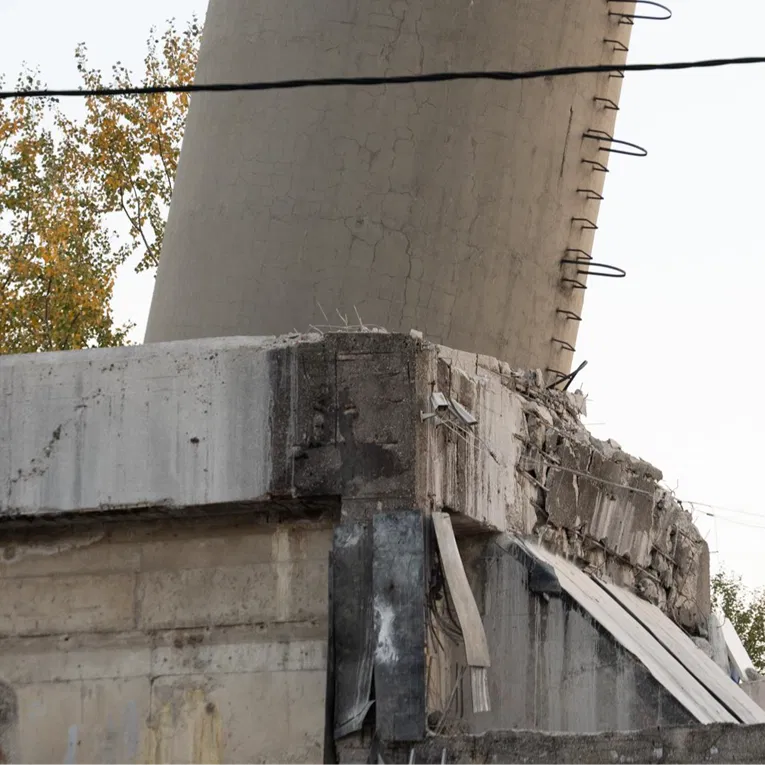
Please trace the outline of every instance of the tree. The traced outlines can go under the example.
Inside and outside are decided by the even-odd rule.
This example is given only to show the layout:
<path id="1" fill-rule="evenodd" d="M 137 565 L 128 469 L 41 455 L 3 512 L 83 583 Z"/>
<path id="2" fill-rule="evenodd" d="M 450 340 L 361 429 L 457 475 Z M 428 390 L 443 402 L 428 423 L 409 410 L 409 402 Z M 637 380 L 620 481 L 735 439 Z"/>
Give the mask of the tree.
<path id="1" fill-rule="evenodd" d="M 725 570 L 720 570 L 712 579 L 711 587 L 713 607 L 720 609 L 733 626 L 741 639 L 756 669 L 761 673 L 765 672 L 765 589 L 749 589 L 743 583 L 741 577 Z"/>
<path id="2" fill-rule="evenodd" d="M 130 326 L 115 327 L 110 304 L 117 269 L 134 253 L 141 253 L 137 271 L 157 267 L 189 101 L 188 94 L 109 98 L 87 98 L 83 116 L 70 116 L 55 99 L 18 99 L 0 102 L 0 353 L 19 353 L 124 344 Z M 181 32 L 171 21 L 160 38 L 153 29 L 149 37 L 141 84 L 185 84 L 193 81 L 201 30 L 194 18 Z M 131 73 L 119 61 L 112 69 L 111 82 L 89 65 L 86 46 L 80 44 L 74 54 L 84 87 L 90 89 L 109 85 L 132 86 Z M 19 88 L 42 87 L 35 74 L 27 72 L 19 78 Z"/>

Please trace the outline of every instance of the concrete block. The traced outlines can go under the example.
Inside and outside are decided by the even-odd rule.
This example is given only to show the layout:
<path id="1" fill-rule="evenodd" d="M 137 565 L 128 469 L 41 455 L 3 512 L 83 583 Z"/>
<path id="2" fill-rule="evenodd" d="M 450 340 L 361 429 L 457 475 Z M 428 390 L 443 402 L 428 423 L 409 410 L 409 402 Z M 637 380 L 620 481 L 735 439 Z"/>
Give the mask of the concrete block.
<path id="1" fill-rule="evenodd" d="M 14 686 L 118 678 L 151 677 L 151 639 L 147 634 L 136 632 L 119 632 L 121 633 L 60 635 L 26 638 L 7 638 L 0 641 L 0 678 Z"/>
<path id="2" fill-rule="evenodd" d="M 49 683 L 22 686 L 18 688 L 19 719 L 18 739 L 22 762 L 102 763 L 132 763 L 156 761 L 146 758 L 146 722 L 149 716 L 149 702 L 151 691 L 151 679 L 146 677 L 126 680 L 114 679 L 96 681 Z"/>
<path id="3" fill-rule="evenodd" d="M 134 572 L 138 570 L 141 556 L 139 546 L 135 544 L 114 542 L 104 530 L 65 534 L 58 532 L 15 539 L 9 536 L 0 547 L 0 579 L 55 575 L 114 573 Z"/>
<path id="4" fill-rule="evenodd" d="M 0 512 L 6 516 L 150 506 L 180 507 L 254 500 L 267 496 L 270 479 L 271 352 L 288 344 L 271 338 L 241 338 L 21 356 L 0 357 L 0 382 L 5 442 L 13 444 L 13 449 L 0 449 Z"/>
<path id="5" fill-rule="evenodd" d="M 280 358 L 278 382 L 275 386 L 276 419 L 288 419 L 292 432 L 290 442 L 277 441 L 272 448 L 276 455 L 290 449 L 292 456 L 289 474 L 276 479 L 280 491 L 290 489 L 304 495 L 342 495 L 346 497 L 379 497 L 396 493 L 406 505 L 414 501 L 415 450 L 411 423 L 415 413 L 415 388 L 410 368 L 414 365 L 413 345 L 408 337 L 369 333 L 365 334 L 327 336 L 324 348 L 298 348 L 291 358 Z M 274 433 L 277 440 L 286 434 Z"/>
<path id="6" fill-rule="evenodd" d="M 13 635 L 17 636 L 71 632 L 131 630 L 134 625 L 135 578 L 131 573 L 99 576 L 49 576 L 9 579 L 4 581 L 0 595 L 0 635 Z"/>
<path id="7" fill-rule="evenodd" d="M 306 561 L 196 569 L 148 571 L 139 575 L 137 602 L 139 627 L 147 629 L 179 628 L 218 625 L 230 625 L 277 620 L 281 621 L 318 618 L 325 618 L 327 605 L 327 561 Z"/>
<path id="8" fill-rule="evenodd" d="M 436 347 L 425 352 L 431 357 L 422 381 L 433 380 L 440 392 L 455 399 L 477 418 L 478 424 L 469 430 L 449 415 L 445 415 L 446 424 L 427 421 L 427 440 L 429 494 L 434 496 L 437 507 L 455 511 L 478 523 L 501 531 L 512 529 L 525 533 L 531 530 L 533 519 L 529 515 L 528 487 L 515 473 L 521 448 L 516 436 L 523 431 L 523 400 L 505 386 L 501 374 L 491 371 L 489 361 L 483 358 L 483 366 L 477 366 L 477 355 Z M 430 407 L 424 402 L 426 412 Z"/>
<path id="9" fill-rule="evenodd" d="M 220 675 L 213 681 L 202 675 L 158 678 L 153 685 L 151 734 L 154 762 L 318 762 L 323 755 L 325 675 L 323 671 L 299 671 L 295 672 L 270 672 Z"/>

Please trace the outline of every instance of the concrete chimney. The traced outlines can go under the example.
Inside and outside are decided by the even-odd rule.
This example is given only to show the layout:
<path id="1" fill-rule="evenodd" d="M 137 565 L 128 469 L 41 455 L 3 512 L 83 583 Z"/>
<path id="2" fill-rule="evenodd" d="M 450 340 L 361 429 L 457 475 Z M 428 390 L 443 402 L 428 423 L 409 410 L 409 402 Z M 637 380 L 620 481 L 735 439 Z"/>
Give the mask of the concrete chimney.
<path id="1" fill-rule="evenodd" d="M 193 97 L 146 336 L 147 342 L 229 335 L 275 335 L 319 325 L 362 322 L 396 331 L 421 330 L 427 338 L 460 349 L 496 356 L 517 366 L 570 370 L 583 296 L 587 268 L 560 262 L 590 252 L 610 144 L 589 131 L 611 133 L 622 79 L 604 74 L 504 83 L 484 81 L 375 87 L 334 87 L 260 93 L 198 94 Z M 623 64 L 631 27 L 613 11 L 629 12 L 632 3 L 597 0 L 315 0 L 303 4 L 280 0 L 210 0 L 197 75 L 197 83 L 490 69 L 525 70 L 577 64 Z"/>

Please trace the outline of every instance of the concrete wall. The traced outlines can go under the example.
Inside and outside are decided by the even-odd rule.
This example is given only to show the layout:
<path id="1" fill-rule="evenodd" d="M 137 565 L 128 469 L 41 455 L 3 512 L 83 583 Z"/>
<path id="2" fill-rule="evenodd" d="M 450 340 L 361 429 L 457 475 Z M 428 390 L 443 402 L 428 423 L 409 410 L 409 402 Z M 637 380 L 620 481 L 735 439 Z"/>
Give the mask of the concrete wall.
<path id="1" fill-rule="evenodd" d="M 434 640 L 429 641 L 434 676 L 445 673 L 431 684 L 429 708 L 436 713 L 446 712 L 446 732 L 466 726 L 472 733 L 504 729 L 560 731 L 583 733 L 612 730 L 634 730 L 642 728 L 693 723 L 696 719 L 632 654 L 565 593 L 547 598 L 530 590 L 529 573 L 532 561 L 515 545 L 497 538 L 465 540 L 461 548 L 486 631 L 492 663 L 488 672 L 491 712 L 473 714 L 469 676 L 459 682 L 456 702 L 449 708 L 449 698 L 454 685 L 454 671 L 465 664 L 461 648 L 452 644 L 442 633 L 440 643 L 448 648 L 443 652 Z"/>
<path id="2" fill-rule="evenodd" d="M 275 338 L 226 338 L 69 353 L 0 357 L 0 426 L 6 437 L 0 441 L 0 520 L 155 509 L 175 514 L 237 506 L 321 504 L 325 498 L 340 497 L 343 514 L 365 517 L 381 508 L 418 507 L 451 510 L 476 526 L 539 535 L 558 551 L 604 570 L 626 586 L 637 588 L 694 632 L 708 616 L 708 550 L 688 516 L 656 483 L 661 473 L 610 444 L 594 440 L 578 421 L 575 396 L 546 391 L 535 373 L 520 373 L 496 359 L 425 344 L 403 335 L 343 333 Z M 448 416 L 421 421 L 434 388 L 453 397 L 478 416 L 478 427 L 468 431 Z"/>
<path id="3" fill-rule="evenodd" d="M 241 518 L 205 522 L 125 524 L 67 532 L 4 534 L 0 548 L 0 676 L 17 708 L 16 722 L 7 733 L 0 732 L 8 762 L 317 762 L 322 757 L 326 658 L 327 560 L 332 531 L 328 525 L 268 524 Z"/>
<path id="4" fill-rule="evenodd" d="M 428 362 L 423 377 L 436 390 L 454 398 L 478 418 L 478 426 L 469 429 L 449 415 L 425 421 L 427 458 L 425 462 L 427 491 L 436 509 L 447 509 L 460 514 L 453 522 L 458 525 L 468 520 L 499 531 L 532 532 L 536 518 L 529 488 L 516 474 L 516 466 L 521 458 L 523 447 L 517 436 L 525 431 L 524 401 L 509 384 L 513 372 L 510 366 L 488 357 L 430 346 L 424 354 Z M 426 411 L 431 407 L 426 398 L 422 403 Z"/>
<path id="5" fill-rule="evenodd" d="M 597 219 L 599 202 L 583 189 L 602 190 L 604 175 L 582 160 L 608 161 L 607 144 L 583 136 L 591 128 L 612 133 L 615 113 L 594 97 L 618 101 L 622 81 L 606 74 L 504 84 L 481 82 L 204 95 L 193 97 L 146 337 L 148 342 L 215 336 L 307 331 L 310 324 L 338 323 L 336 312 L 396 331 L 423 330 L 429 338 L 457 348 L 491 354 L 519 366 L 569 369 L 572 354 L 552 338 L 574 342 L 577 324 L 556 313 L 557 309 L 581 311 L 582 291 L 561 283 L 561 275 L 575 276 L 576 267 L 559 265 L 567 247 L 591 251 L 592 233 L 573 218 Z M 520 70 L 579 64 L 624 63 L 625 57 L 609 39 L 628 44 L 631 26 L 618 23 L 605 0 L 485 0 L 478 4 L 455 0 L 324 0 L 297 7 L 280 0 L 210 0 L 196 82 L 416 73 L 465 70 Z"/>
<path id="6" fill-rule="evenodd" d="M 282 739 L 251 739 L 241 720 L 262 719 L 264 731 L 284 724 L 244 701 L 273 695 L 260 685 L 283 641 L 319 641 L 326 603 L 327 518 L 354 521 L 405 508 L 450 510 L 458 533 L 493 530 L 533 533 L 557 551 L 638 589 L 646 573 L 661 583 L 665 611 L 693 632 L 701 622 L 683 604 L 702 604 L 706 549 L 686 514 L 667 497 L 634 502 L 634 489 L 653 491 L 658 475 L 650 466 L 590 437 L 576 418 L 577 396 L 548 392 L 536 373 L 519 373 L 495 359 L 443 349 L 402 335 L 342 333 L 293 337 L 212 339 L 117 349 L 0 358 L 0 487 L 0 574 L 7 578 L 0 592 L 0 682 L 0 749 L 29 759 L 59 760 L 82 746 L 78 759 L 215 759 L 239 761 L 265 756 L 277 759 L 315 759 L 324 717 L 309 742 L 294 728 L 295 748 L 281 751 Z M 567 705 L 582 706 L 574 722 L 565 720 L 551 695 L 554 684 L 540 687 L 533 717 L 503 708 L 491 724 L 580 725 L 647 725 L 631 702 L 594 712 L 582 701 L 601 678 L 597 667 L 581 689 L 569 682 Z M 479 417 L 476 430 L 460 430 L 445 414 L 422 421 L 433 389 L 454 397 Z M 550 665 L 561 655 L 535 624 L 526 624 L 529 640 Z M 286 519 L 314 518 L 318 537 L 303 550 Z M 617 679 L 601 680 L 642 699 L 641 680 L 626 663 Z M 289 651 L 276 665 L 319 673 L 309 650 L 305 665 Z M 495 625 L 495 654 L 511 649 L 502 636 L 514 626 L 501 619 Z M 42 528 L 87 521 L 82 529 L 44 538 Z M 176 525 L 135 526 L 136 518 L 169 514 Z M 584 621 L 569 633 L 581 642 L 601 640 Z M 186 526 L 198 515 L 216 515 L 223 526 Z M 508 583 L 500 578 L 486 591 L 507 600 Z M 43 721 L 51 731 L 36 750 L 33 739 Z M 41 529 L 28 538 L 15 538 L 21 526 Z M 277 682 L 275 698 L 293 699 Z M 109 517 L 124 525 L 92 527 Z M 657 719 L 670 720 L 670 703 Z M 305 703 L 322 705 L 315 693 Z"/>
<path id="7" fill-rule="evenodd" d="M 414 760 L 409 760 L 412 748 L 405 745 L 380 746 L 379 753 L 381 762 L 454 763 L 586 763 L 590 764 L 637 763 L 761 763 L 765 749 L 765 725 L 712 724 L 704 726 L 668 727 L 626 732 L 611 732 L 585 736 L 523 731 L 496 731 L 479 736 L 433 737 L 414 747 Z M 341 763 L 365 762 L 373 743 L 368 738 L 357 737 L 341 748 Z"/>
<path id="8" fill-rule="evenodd" d="M 521 373 L 493 358 L 436 347 L 403 335 L 343 333 L 275 338 L 226 338 L 69 353 L 0 357 L 0 513 L 0 520 L 159 509 L 174 514 L 248 506 L 319 506 L 327 498 L 341 498 L 342 513 L 364 518 L 379 510 L 412 507 L 446 509 L 479 527 L 537 535 L 556 550 L 609 573 L 618 582 L 640 590 L 691 631 L 699 632 L 709 613 L 708 549 L 685 511 L 657 486 L 660 472 L 609 443 L 595 441 L 579 422 L 575 396 L 547 391 L 536 373 Z M 421 421 L 434 388 L 453 397 L 477 415 L 478 426 L 468 430 L 448 416 Z"/>
<path id="9" fill-rule="evenodd" d="M 380 503 L 412 507 L 415 500 L 416 378 L 415 342 L 407 337 L 387 335 L 334 335 L 323 338 L 317 334 L 290 338 L 226 338 L 115 349 L 0 357 L 0 521 L 32 517 L 135 512 L 144 508 L 178 514 L 236 506 L 310 503 L 315 507 L 327 497 L 343 497 L 344 512 L 363 511 Z"/>
<path id="10" fill-rule="evenodd" d="M 4 436 L 0 443 L 1 510 L 7 515 L 55 513 L 135 506 L 191 506 L 262 499 L 269 490 L 272 464 L 270 415 L 272 404 L 270 351 L 286 345 L 272 339 L 240 338 L 204 344 L 190 343 L 144 348 L 124 348 L 81 352 L 0 357 L 0 420 Z"/>

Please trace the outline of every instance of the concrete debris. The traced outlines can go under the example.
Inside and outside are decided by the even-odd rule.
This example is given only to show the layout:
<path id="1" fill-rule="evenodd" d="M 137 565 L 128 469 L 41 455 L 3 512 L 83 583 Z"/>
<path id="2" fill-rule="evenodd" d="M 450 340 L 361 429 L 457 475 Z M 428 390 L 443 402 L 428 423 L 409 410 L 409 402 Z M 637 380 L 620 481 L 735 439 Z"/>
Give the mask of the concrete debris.
<path id="1" fill-rule="evenodd" d="M 618 732 L 612 731 L 589 735 L 514 730 L 490 731 L 480 735 L 433 736 L 415 747 L 415 761 L 419 763 L 437 763 L 442 761 L 444 747 L 448 762 L 473 763 L 501 762 L 506 763 L 702 763 L 760 763 L 765 745 L 765 725 L 742 725 L 727 723 L 717 723 L 708 725 L 653 727 L 636 731 Z M 341 763 L 362 762 L 367 750 L 356 740 L 344 745 L 339 752 Z M 383 746 L 382 754 L 386 762 L 405 762 L 410 755 L 409 744 Z"/>
<path id="2" fill-rule="evenodd" d="M 573 400 L 576 407 L 578 411 L 581 416 L 587 416 L 587 396 L 578 388 L 572 395 Z"/>
<path id="3" fill-rule="evenodd" d="M 709 607 L 708 549 L 688 513 L 669 492 L 659 486 L 663 473 L 642 459 L 631 456 L 613 439 L 602 441 L 592 436 L 580 421 L 585 399 L 581 391 L 565 392 L 540 386 L 538 373 L 504 370 L 504 384 L 521 395 L 526 430 L 518 466 L 533 482 L 532 502 L 537 519 L 533 532 L 549 548 L 576 561 L 578 565 L 628 587 L 667 613 L 672 619 L 693 634 L 705 637 Z"/>

